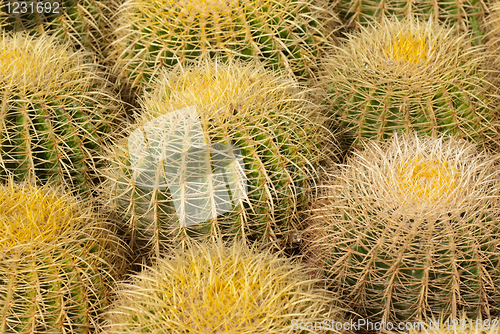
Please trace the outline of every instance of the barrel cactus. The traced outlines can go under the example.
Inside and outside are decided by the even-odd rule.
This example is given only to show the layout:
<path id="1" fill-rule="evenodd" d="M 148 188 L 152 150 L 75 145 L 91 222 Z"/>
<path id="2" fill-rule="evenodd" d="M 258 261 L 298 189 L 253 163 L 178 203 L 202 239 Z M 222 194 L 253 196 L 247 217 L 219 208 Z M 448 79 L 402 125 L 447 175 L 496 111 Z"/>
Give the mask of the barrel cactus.
<path id="1" fill-rule="evenodd" d="M 113 86 L 107 81 L 96 63 L 89 62 L 86 53 L 69 51 L 67 44 L 61 45 L 56 42 L 56 38 L 45 35 L 38 37 L 29 36 L 24 33 L 9 34 L 5 32 L 0 38 L 0 89 L 3 99 L 1 111 L 0 136 L 0 179 L 5 181 L 12 175 L 16 181 L 33 180 L 71 186 L 83 195 L 87 195 L 91 191 L 96 177 L 93 171 L 100 163 L 95 157 L 106 140 L 114 125 L 119 123 L 121 107 Z"/>
<path id="2" fill-rule="evenodd" d="M 162 67 L 170 68 L 179 63 L 185 65 L 196 62 L 202 57 L 213 57 L 217 54 L 223 59 L 236 57 L 240 59 L 263 61 L 272 69 L 281 69 L 292 75 L 305 78 L 310 77 L 318 60 L 322 56 L 324 47 L 329 43 L 330 34 L 334 31 L 337 21 L 336 17 L 330 9 L 321 5 L 325 1 L 297 0 L 194 0 L 127 0 L 120 8 L 117 15 L 112 59 L 116 62 L 115 70 L 122 77 L 130 81 L 132 86 L 147 87 L 148 83 L 153 82 Z"/>
<path id="3" fill-rule="evenodd" d="M 40 187 L 27 183 L 22 185 L 11 183 L 0 186 L 0 225 L 2 232 L 0 239 L 0 332 L 4 334 L 32 334 L 95 333 L 102 325 L 103 315 L 110 303 L 113 281 L 121 278 L 125 265 L 125 249 L 103 218 L 92 213 L 91 206 L 61 190 L 46 186 Z"/>
<path id="4" fill-rule="evenodd" d="M 497 157 L 478 151 L 473 145 L 462 139 L 440 137 L 436 138 L 413 134 L 401 136 L 396 133 L 391 140 L 381 143 L 373 141 L 362 151 L 357 151 L 342 170 L 324 183 L 324 188 L 310 210 L 310 227 L 304 237 L 310 244 L 309 253 L 312 260 L 324 269 L 332 284 L 332 288 L 352 304 L 353 310 L 363 317 L 378 321 L 425 320 L 440 316 L 457 318 L 458 312 L 463 311 L 472 317 L 490 318 L 500 315 L 500 251 L 500 205 L 500 178 Z"/>
<path id="5" fill-rule="evenodd" d="M 323 145 L 333 146 L 333 137 L 323 125 L 325 118 L 319 112 L 317 106 L 307 100 L 307 91 L 292 80 L 280 77 L 277 73 L 255 65 L 236 62 L 229 64 L 207 62 L 202 65 L 185 69 L 180 66 L 173 70 L 164 72 L 156 83 L 152 92 L 145 95 L 137 123 L 130 128 L 125 139 L 110 147 L 108 155 L 109 168 L 101 170 L 107 181 L 102 185 L 103 200 L 126 218 L 128 229 L 140 239 L 146 240 L 157 252 L 170 242 L 176 244 L 190 238 L 201 239 L 221 234 L 229 238 L 235 237 L 277 245 L 296 229 L 294 220 L 306 197 L 306 186 L 314 175 L 314 168 L 323 155 Z"/>
<path id="6" fill-rule="evenodd" d="M 38 36 L 46 33 L 58 36 L 62 42 L 70 42 L 74 48 L 94 52 L 99 56 L 99 60 L 104 61 L 106 48 L 110 42 L 111 26 L 110 20 L 112 15 L 112 2 L 108 0 L 74 0 L 18 1 L 6 0 L 3 5 L 0 15 L 0 24 L 4 30 L 15 32 L 25 31 Z"/>
<path id="7" fill-rule="evenodd" d="M 389 17 L 394 16 L 400 20 L 409 18 L 413 16 L 422 21 L 426 21 L 432 19 L 442 23 L 446 23 L 458 33 L 471 33 L 476 43 L 481 43 L 486 31 L 484 25 L 489 13 L 489 1 L 474 0 L 456 1 L 447 1 L 425 0 L 420 1 L 402 0 L 341 0 L 336 2 L 336 8 L 341 18 L 349 27 L 353 27 L 358 29 L 362 26 L 368 26 L 375 21 L 382 21 L 384 16 Z"/>
<path id="8" fill-rule="evenodd" d="M 356 143 L 369 139 L 382 140 L 390 137 L 394 131 L 405 131 L 414 130 L 422 134 L 437 136 L 442 133 L 451 134 L 476 142 L 478 146 L 487 147 L 494 143 L 497 136 L 498 112 L 494 108 L 498 103 L 497 95 L 484 65 L 487 59 L 482 47 L 473 47 L 466 35 L 456 35 L 449 29 L 430 22 L 424 23 L 412 20 L 398 21 L 384 19 L 383 23 L 376 24 L 351 37 L 333 54 L 326 60 L 323 84 L 328 91 L 326 100 L 332 110 L 333 116 L 348 138 Z"/>
<path id="9" fill-rule="evenodd" d="M 258 252 L 243 246 L 239 243 L 227 246 L 216 244 L 194 245 L 167 258 L 159 258 L 152 268 L 145 268 L 140 274 L 134 275 L 132 283 L 123 283 L 118 286 L 116 301 L 107 315 L 106 334 L 143 333 L 160 332 L 166 328 L 172 333 L 231 333 L 235 334 L 302 333 L 325 333 L 321 330 L 297 331 L 300 322 L 342 321 L 344 312 L 335 296 L 321 285 L 319 280 L 310 278 L 305 267 L 290 260 L 267 252 Z M 340 333 L 334 329 L 331 333 Z"/>

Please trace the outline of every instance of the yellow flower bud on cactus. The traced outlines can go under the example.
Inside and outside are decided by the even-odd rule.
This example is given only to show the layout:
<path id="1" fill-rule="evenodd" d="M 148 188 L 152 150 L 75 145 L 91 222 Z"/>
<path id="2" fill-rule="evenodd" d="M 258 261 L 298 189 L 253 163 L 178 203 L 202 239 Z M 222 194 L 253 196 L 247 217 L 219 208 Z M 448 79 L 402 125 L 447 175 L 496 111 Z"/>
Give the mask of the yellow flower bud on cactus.
<path id="1" fill-rule="evenodd" d="M 103 321 L 103 315 L 110 303 L 111 287 L 115 279 L 120 279 L 125 268 L 125 248 L 111 229 L 106 219 L 94 213 L 90 204 L 74 197 L 65 191 L 46 186 L 40 187 L 28 183 L 21 185 L 11 183 L 0 186 L 0 281 L 0 333 L 8 334 L 48 333 L 52 334 L 75 333 L 94 333 L 100 329 Z"/>
<path id="2" fill-rule="evenodd" d="M 154 266 L 134 276 L 132 283 L 121 283 L 118 288 L 116 301 L 108 313 L 108 322 L 103 333 L 109 334 L 142 333 L 160 333 L 167 329 L 169 333 L 225 333 L 229 334 L 308 333 L 324 333 L 320 330 L 297 331 L 300 322 L 320 322 L 324 320 L 342 322 L 343 312 L 333 294 L 319 285 L 320 281 L 309 277 L 304 266 L 268 252 L 256 252 L 236 243 L 230 246 L 218 244 L 193 245 L 184 250 L 178 250 L 171 257 L 158 259 Z M 332 333 L 339 333 L 333 329 Z"/>
<path id="3" fill-rule="evenodd" d="M 322 191 L 315 200 L 310 211 L 310 227 L 304 236 L 312 262 L 323 268 L 331 283 L 332 289 L 350 302 L 356 313 L 377 321 L 398 321 L 429 320 L 436 316 L 457 317 L 460 310 L 466 311 L 468 316 L 490 318 L 500 316 L 500 175 L 498 167 L 498 157 L 482 152 L 466 141 L 453 138 L 420 136 L 413 133 L 408 135 L 397 135 L 385 142 L 368 142 L 364 151 L 356 151 L 341 171 L 331 173 L 323 181 Z"/>

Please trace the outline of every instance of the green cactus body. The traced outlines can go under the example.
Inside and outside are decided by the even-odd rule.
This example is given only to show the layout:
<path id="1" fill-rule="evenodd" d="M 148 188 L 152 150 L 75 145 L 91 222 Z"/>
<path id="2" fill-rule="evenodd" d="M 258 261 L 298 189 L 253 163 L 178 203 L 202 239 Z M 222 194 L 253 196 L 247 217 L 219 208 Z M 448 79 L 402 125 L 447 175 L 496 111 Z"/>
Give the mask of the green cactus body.
<path id="1" fill-rule="evenodd" d="M 0 143 L 1 174 L 4 180 L 13 175 L 16 181 L 33 180 L 71 185 L 82 194 L 86 194 L 91 190 L 96 177 L 92 169 L 98 162 L 94 157 L 100 149 L 113 127 L 113 122 L 118 122 L 121 106 L 110 83 L 103 78 L 96 65 L 84 61 L 85 54 L 81 52 L 72 53 L 55 43 L 54 37 L 28 37 L 24 34 L 10 35 L 5 34 L 2 38 L 0 56 L 0 78 L 3 101 L 1 110 Z"/>
<path id="2" fill-rule="evenodd" d="M 146 86 L 156 78 L 160 68 L 165 67 L 169 68 L 178 63 L 184 64 L 196 62 L 203 56 L 210 57 L 218 56 L 222 60 L 235 57 L 244 60 L 264 61 L 271 69 L 281 69 L 292 75 L 303 78 L 310 77 L 334 26 L 337 21 L 332 12 L 310 1 L 244 0 L 223 1 L 219 0 L 166 0 L 160 1 L 142 0 L 140 1 L 126 1 L 120 8 L 115 31 L 116 39 L 113 43 L 115 51 L 114 58 L 117 73 L 131 82 L 133 86 Z"/>
<path id="3" fill-rule="evenodd" d="M 472 47 L 464 35 L 456 36 L 449 30 L 431 23 L 422 23 L 410 21 L 399 22 L 387 20 L 352 37 L 333 55 L 325 62 L 325 74 L 323 83 L 329 93 L 327 99 L 334 117 L 348 137 L 355 142 L 367 139 L 382 140 L 391 136 L 394 131 L 405 131 L 414 130 L 420 133 L 436 136 L 442 133 L 452 134 L 475 142 L 482 147 L 492 144 L 497 136 L 496 124 L 498 120 L 498 112 L 494 111 L 496 105 L 495 90 L 483 67 L 486 57 L 480 48 Z"/>
<path id="4" fill-rule="evenodd" d="M 116 301 L 107 314 L 107 323 L 104 330 L 105 334 L 132 333 L 148 333 L 160 331 L 168 328 L 170 333 L 233 333 L 237 334 L 292 333 L 323 333 L 320 329 L 299 332 L 297 321 L 318 322 L 328 319 L 332 321 L 342 321 L 344 316 L 343 311 L 334 295 L 323 287 L 319 286 L 319 280 L 310 278 L 305 267 L 267 252 L 257 252 L 237 244 L 226 246 L 216 243 L 192 246 L 185 250 L 178 250 L 171 257 L 158 259 L 152 268 L 146 268 L 141 273 L 134 276 L 132 282 L 120 285 Z M 327 333 L 340 333 L 341 331 L 332 330 Z"/>
<path id="5" fill-rule="evenodd" d="M 0 332 L 7 334 L 42 333 L 58 334 L 67 333 L 94 333 L 101 327 L 103 314 L 109 305 L 112 280 L 120 278 L 124 268 L 123 263 L 124 249 L 102 219 L 90 214 L 88 207 L 75 199 L 47 187 L 20 186 L 9 184 L 0 187 L 0 225 L 2 229 L 0 240 Z"/>
<path id="6" fill-rule="evenodd" d="M 26 31 L 33 35 L 40 36 L 46 33 L 57 36 L 62 43 L 69 42 L 74 48 L 96 53 L 102 62 L 106 58 L 105 51 L 108 45 L 111 26 L 110 19 L 112 15 L 112 5 L 110 1 L 102 0 L 62 0 L 55 1 L 51 0 L 35 2 L 27 1 L 14 1 L 10 0 L 4 2 L 0 16 L 0 24 L 4 30 L 14 32 Z"/>
<path id="7" fill-rule="evenodd" d="M 111 168 L 105 173 L 108 181 L 103 189 L 106 202 L 111 201 L 117 210 L 127 215 L 129 229 L 147 234 L 146 239 L 155 247 L 165 246 L 169 242 L 177 243 L 189 238 L 207 238 L 219 234 L 267 243 L 274 242 L 279 244 L 294 227 L 294 219 L 305 198 L 305 186 L 312 176 L 311 172 L 323 154 L 320 148 L 332 141 L 323 125 L 324 119 L 307 99 L 306 92 L 292 81 L 253 65 L 208 63 L 202 66 L 166 72 L 157 83 L 153 92 L 147 95 L 142 107 L 141 121 L 131 129 L 129 138 L 111 149 L 109 156 Z M 136 139 L 149 141 L 147 145 L 130 148 L 132 134 Z M 140 159 L 134 157 L 147 150 L 153 153 Z M 161 159 L 156 151 L 160 148 L 166 151 Z M 178 211 L 190 209 L 191 216 Z"/>
<path id="8" fill-rule="evenodd" d="M 486 154 L 479 154 L 469 142 L 452 139 L 398 135 L 384 144 L 373 142 L 349 161 L 345 170 L 333 181 L 328 181 L 325 187 L 330 187 L 330 193 L 321 196 L 311 209 L 311 256 L 319 260 L 335 289 L 348 301 L 359 315 L 379 321 L 431 320 L 434 316 L 457 317 L 462 310 L 472 317 L 492 318 L 500 314 L 499 274 L 500 260 L 498 253 L 500 231 L 498 224 L 499 175 L 495 165 L 497 160 Z"/>
<path id="9" fill-rule="evenodd" d="M 424 21 L 431 19 L 447 24 L 458 33 L 470 33 L 474 39 L 474 44 L 481 44 L 486 33 L 485 24 L 489 11 L 489 6 L 488 1 L 473 0 L 469 0 L 461 2 L 457 1 L 432 1 L 428 0 L 418 1 L 396 0 L 343 0 L 336 3 L 336 8 L 342 20 L 350 27 L 354 27 L 358 29 L 362 26 L 368 26 L 374 22 L 378 22 L 382 21 L 384 16 L 389 17 L 394 16 L 399 20 L 407 19 L 413 16 L 419 20 Z"/>

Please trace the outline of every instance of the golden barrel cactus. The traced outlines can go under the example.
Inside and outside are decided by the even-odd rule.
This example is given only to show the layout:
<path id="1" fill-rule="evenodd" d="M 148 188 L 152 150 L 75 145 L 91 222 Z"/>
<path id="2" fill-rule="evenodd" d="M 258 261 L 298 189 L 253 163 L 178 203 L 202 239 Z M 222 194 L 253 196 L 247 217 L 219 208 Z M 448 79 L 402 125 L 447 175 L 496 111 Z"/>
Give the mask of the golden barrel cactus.
<path id="1" fill-rule="evenodd" d="M 146 268 L 139 274 L 133 276 L 132 282 L 120 284 L 116 291 L 117 295 L 116 300 L 108 314 L 104 334 L 147 333 L 159 333 L 167 329 L 169 333 L 207 333 L 244 334 L 325 333 L 321 330 L 297 331 L 300 322 L 322 322 L 325 318 L 330 322 L 343 322 L 344 312 L 335 296 L 321 285 L 321 280 L 310 278 L 305 267 L 290 260 L 267 252 L 257 252 L 238 243 L 228 246 L 217 243 L 211 244 L 193 245 L 166 258 L 161 258 L 150 268 Z M 338 329 L 330 333 L 340 333 Z"/>
<path id="2" fill-rule="evenodd" d="M 111 57 L 116 63 L 115 69 L 119 76 L 130 82 L 133 87 L 145 87 L 155 79 L 162 68 L 168 69 L 179 63 L 183 65 L 197 63 L 200 58 L 217 56 L 221 59 L 237 58 L 250 61 L 261 61 L 274 70 L 280 69 L 289 74 L 301 78 L 311 77 L 319 59 L 323 56 L 323 49 L 331 42 L 330 35 L 336 28 L 337 19 L 332 10 L 323 5 L 326 1 L 298 0 L 129 0 L 123 3 L 117 14 L 114 31 L 115 39 L 112 45 L 114 52 Z"/>
<path id="3" fill-rule="evenodd" d="M 326 102 L 330 107 L 332 115 L 349 140 L 361 147 L 360 142 L 367 139 L 383 140 L 390 137 L 394 131 L 415 131 L 437 137 L 444 132 L 473 141 L 483 148 L 494 144 L 498 135 L 498 95 L 487 69 L 487 55 L 482 47 L 474 47 L 467 35 L 457 35 L 450 29 L 431 22 L 424 23 L 412 19 L 399 21 L 385 19 L 380 23 L 376 23 L 351 36 L 332 54 L 325 61 L 325 70 L 322 82 L 327 91 Z"/>
<path id="4" fill-rule="evenodd" d="M 334 146 L 334 138 L 324 125 L 325 117 L 319 112 L 320 108 L 308 99 L 308 90 L 293 80 L 281 77 L 278 73 L 253 64 L 247 64 L 235 61 L 228 65 L 211 61 L 202 65 L 185 69 L 179 66 L 174 70 L 165 72 L 156 83 L 152 92 L 145 95 L 137 122 L 126 131 L 127 137 L 110 146 L 107 155 L 109 166 L 101 171 L 106 179 L 102 186 L 102 200 L 122 215 L 126 222 L 127 229 L 139 240 L 145 241 L 156 253 L 170 244 L 182 243 L 187 239 L 211 238 L 218 234 L 231 238 L 241 238 L 282 247 L 289 234 L 297 229 L 297 212 L 305 205 L 307 184 L 315 177 L 315 168 L 325 152 L 324 146 Z"/>
<path id="5" fill-rule="evenodd" d="M 500 315 L 500 202 L 500 178 L 497 157 L 478 151 L 466 141 L 449 138 L 420 137 L 414 134 L 404 136 L 398 135 L 383 143 L 371 142 L 364 151 L 357 151 L 344 168 L 325 183 L 310 212 L 311 227 L 305 238 L 310 241 L 309 252 L 312 259 L 318 262 L 330 279 L 333 287 L 361 316 L 382 321 L 425 320 L 442 315 L 456 317 L 461 310 L 467 312 L 468 316 L 490 318 Z"/>
<path id="6" fill-rule="evenodd" d="M 56 37 L 45 34 L 40 37 L 29 36 L 26 32 L 13 34 L 4 32 L 0 37 L 0 92 L 2 96 L 2 106 L 0 112 L 0 178 L 4 182 L 12 175 L 16 181 L 34 180 L 69 186 L 76 192 L 86 195 L 91 193 L 98 178 L 92 169 L 101 165 L 96 157 L 121 119 L 122 105 L 118 98 L 116 89 L 107 79 L 101 68 L 87 57 L 88 53 L 81 51 L 72 51 L 68 43 L 59 44 Z"/>
<path id="7" fill-rule="evenodd" d="M 362 26 L 366 26 L 375 21 L 381 22 L 384 16 L 389 17 L 394 16 L 399 20 L 407 19 L 413 16 L 419 20 L 426 21 L 430 19 L 446 24 L 458 33 L 470 33 L 473 37 L 476 43 L 481 43 L 486 32 L 485 23 L 490 12 L 490 1 L 474 0 L 457 1 L 439 0 L 423 0 L 419 1 L 405 0 L 341 0 L 334 3 L 336 9 L 347 26 L 359 29 Z"/>
<path id="8" fill-rule="evenodd" d="M 34 334 L 95 333 L 102 324 L 102 317 L 110 302 L 112 285 L 115 279 L 120 279 L 125 267 L 125 248 L 111 229 L 106 220 L 92 212 L 91 206 L 61 190 L 49 187 L 40 187 L 29 184 L 19 185 L 12 183 L 0 186 L 0 228 L 3 232 L 0 236 L 0 332 L 4 334 Z"/>

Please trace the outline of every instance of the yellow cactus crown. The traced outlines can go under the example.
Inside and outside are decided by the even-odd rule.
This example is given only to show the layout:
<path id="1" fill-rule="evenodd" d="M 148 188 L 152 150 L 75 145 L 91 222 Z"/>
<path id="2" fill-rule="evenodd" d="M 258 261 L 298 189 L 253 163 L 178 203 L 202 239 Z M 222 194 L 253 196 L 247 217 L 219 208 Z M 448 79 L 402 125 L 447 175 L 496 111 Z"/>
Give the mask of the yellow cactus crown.
<path id="1" fill-rule="evenodd" d="M 236 243 L 229 247 L 216 244 L 190 246 L 186 250 L 176 251 L 175 256 L 158 260 L 154 268 L 149 269 L 136 276 L 134 284 L 122 285 L 118 292 L 119 298 L 115 308 L 109 315 L 109 334 L 120 332 L 121 328 L 147 328 L 154 331 L 166 327 L 174 333 L 183 333 L 188 329 L 195 332 L 256 334 L 257 333 L 293 333 L 285 327 L 287 322 L 297 316 L 305 315 L 315 318 L 322 314 L 339 320 L 341 316 L 341 309 L 336 307 L 336 301 L 332 294 L 316 285 L 319 281 L 309 278 L 302 266 L 294 264 L 288 260 L 266 252 L 256 252 Z M 155 319 L 149 316 L 150 312 L 163 315 Z M 137 302 L 139 294 L 141 302 Z"/>
<path id="2" fill-rule="evenodd" d="M 19 245 L 43 243 L 49 243 L 58 239 L 62 236 L 82 218 L 83 212 L 78 203 L 67 195 L 63 195 L 59 192 L 53 189 L 46 187 L 39 187 L 28 184 L 21 186 L 16 185 L 12 182 L 8 185 L 0 186 L 0 227 L 2 231 L 2 235 L 0 238 L 0 248 L 7 249 Z"/>
<path id="3" fill-rule="evenodd" d="M 267 107 L 273 105 L 283 105 L 285 101 L 295 99 L 297 105 L 301 104 L 297 101 L 305 90 L 300 90 L 297 82 L 292 79 L 280 77 L 276 72 L 267 70 L 257 64 L 247 64 L 237 61 L 226 64 L 215 61 L 207 60 L 204 64 L 186 69 L 179 66 L 170 71 L 164 71 L 153 86 L 154 90 L 150 93 L 145 92 L 144 109 L 149 111 L 153 116 L 194 105 L 203 107 L 208 118 L 216 115 L 219 118 L 229 117 L 235 108 L 239 112 L 249 112 L 261 103 L 265 103 Z"/>
<path id="4" fill-rule="evenodd" d="M 363 71 L 367 73 L 374 73 L 375 76 L 412 78 L 421 85 L 425 85 L 425 81 L 432 80 L 436 76 L 443 79 L 443 74 L 449 76 L 457 71 L 457 67 L 467 60 L 471 66 L 484 60 L 481 54 L 473 52 L 475 49 L 466 35 L 457 35 L 455 31 L 430 20 L 425 23 L 412 18 L 400 21 L 384 17 L 381 23 L 374 22 L 371 27 L 362 27 L 359 33 L 349 36 L 348 40 L 335 56 L 328 60 L 332 69 L 353 66 L 353 62 Z"/>
<path id="5" fill-rule="evenodd" d="M 59 87 L 62 83 L 82 74 L 78 73 L 83 69 L 77 67 L 82 61 L 83 52 L 72 53 L 67 44 L 63 45 L 57 44 L 55 37 L 51 37 L 44 35 L 37 37 L 30 36 L 24 33 L 20 33 L 12 35 L 4 32 L 1 38 L 0 45 L 0 81 L 4 87 L 14 86 L 20 89 L 29 89 L 36 90 L 41 87 L 45 88 L 55 87 Z"/>
<path id="6" fill-rule="evenodd" d="M 438 138 L 428 137 L 420 137 L 414 133 L 410 135 L 401 135 L 396 133 L 392 139 L 382 144 L 370 142 L 364 152 L 358 152 L 352 160 L 349 170 L 344 179 L 350 189 L 358 187 L 365 196 L 374 197 L 377 207 L 384 207 L 392 211 L 395 207 L 399 211 L 407 213 L 415 212 L 447 212 L 459 207 L 463 209 L 466 205 L 475 205 L 487 197 L 487 192 L 483 187 L 490 187 L 492 182 L 496 182 L 497 178 L 493 177 L 492 160 L 486 159 L 486 155 L 478 153 L 474 145 L 465 141 L 442 136 Z"/>

